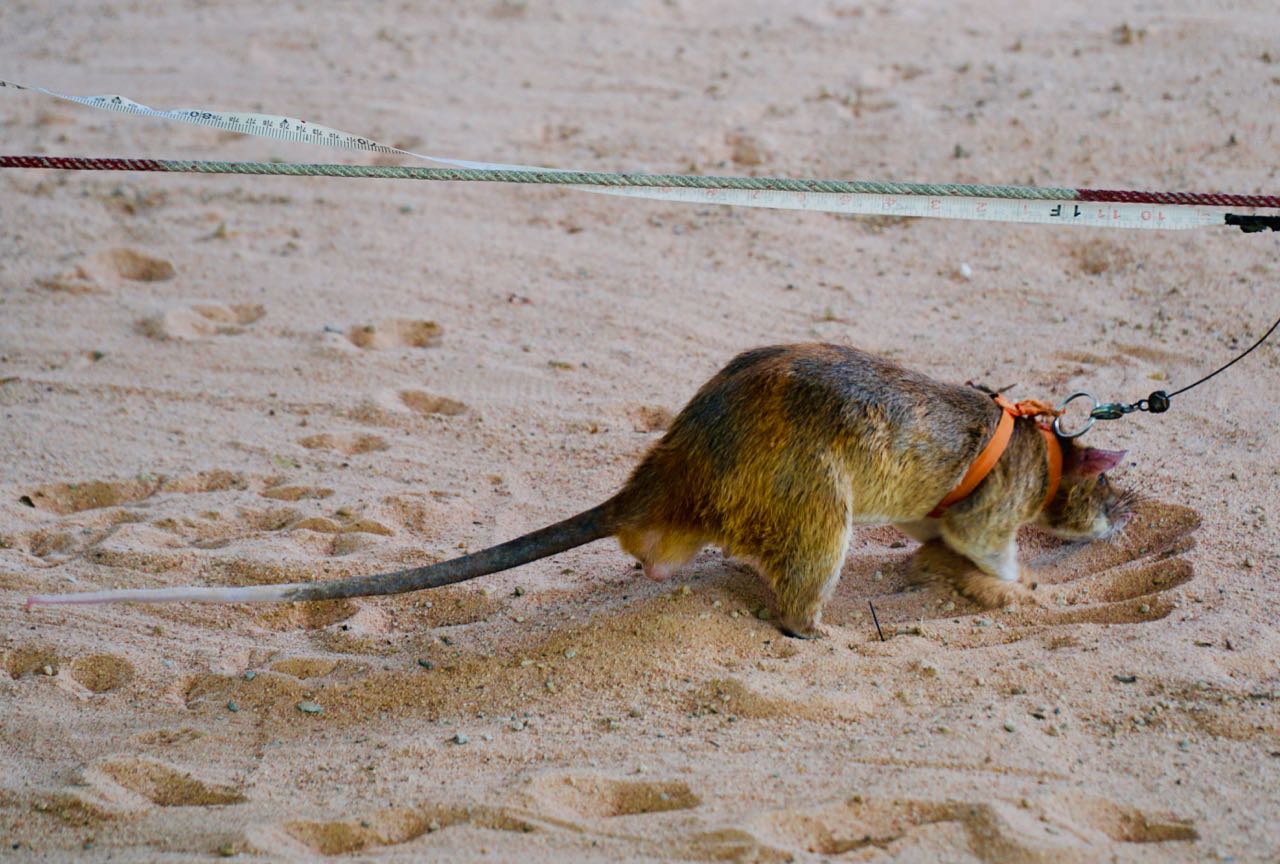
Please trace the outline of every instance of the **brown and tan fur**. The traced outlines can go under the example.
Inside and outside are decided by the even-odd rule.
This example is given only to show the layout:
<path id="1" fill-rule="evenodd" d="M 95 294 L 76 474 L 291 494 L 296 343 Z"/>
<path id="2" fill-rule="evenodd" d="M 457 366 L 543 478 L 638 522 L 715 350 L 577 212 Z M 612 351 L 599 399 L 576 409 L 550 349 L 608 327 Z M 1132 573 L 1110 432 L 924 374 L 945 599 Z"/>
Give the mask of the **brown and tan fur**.
<path id="1" fill-rule="evenodd" d="M 924 543 L 915 563 L 917 572 L 946 575 L 967 595 L 987 604 L 1008 602 L 1019 580 L 1015 532 L 1031 521 L 1072 540 L 1103 537 L 1128 519 L 1129 500 L 1113 492 L 1101 474 L 1124 454 L 1078 447 L 1063 438 L 1063 480 L 1052 502 L 1042 509 L 1048 486 L 1045 439 L 1030 419 L 1019 419 L 1005 455 L 972 494 L 932 520 L 927 515 L 956 484 L 993 433 L 1001 412 L 988 395 L 972 387 L 941 383 L 855 348 L 828 344 L 762 347 L 739 355 L 700 389 L 612 499 L 567 520 L 471 555 L 401 572 L 298 585 L 115 591 L 33 598 L 28 603 L 305 600 L 398 593 L 449 584 L 517 566 L 613 534 L 653 579 L 667 578 L 709 543 L 755 563 L 774 590 L 783 631 L 800 637 L 818 636 L 822 608 L 837 583 L 854 525 L 892 523 Z"/>
<path id="2" fill-rule="evenodd" d="M 1064 478 L 1055 499 L 1041 512 L 1048 485 L 1046 442 L 1031 419 L 1019 419 L 1006 453 L 974 493 L 932 520 L 926 515 L 954 487 L 994 431 L 1001 412 L 988 395 L 972 387 L 943 384 L 878 357 L 843 346 L 812 344 L 758 349 L 741 355 L 703 386 L 634 471 L 623 495 L 628 505 L 616 532 L 624 549 L 642 561 L 649 576 L 664 579 L 709 542 L 755 562 L 775 591 L 782 629 L 794 635 L 811 636 L 817 633 L 821 609 L 838 581 L 853 525 L 892 523 L 925 544 L 919 564 L 946 561 L 934 570 L 954 576 L 961 591 L 987 604 L 1007 602 L 1018 579 L 1016 532 L 1021 525 L 1037 520 L 1060 535 L 1089 539 L 1109 532 L 1122 515 L 1116 496 L 1097 495 L 1099 477 L 1080 470 L 1084 454 L 1064 440 Z M 955 553 L 980 568 L 956 568 Z"/>

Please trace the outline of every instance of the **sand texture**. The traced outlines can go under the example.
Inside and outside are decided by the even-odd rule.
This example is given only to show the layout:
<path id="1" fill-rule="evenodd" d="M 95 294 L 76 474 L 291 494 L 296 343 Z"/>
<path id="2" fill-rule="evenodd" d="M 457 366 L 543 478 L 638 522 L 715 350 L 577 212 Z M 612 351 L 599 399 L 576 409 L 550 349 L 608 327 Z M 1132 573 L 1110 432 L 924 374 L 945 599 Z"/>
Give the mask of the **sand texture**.
<path id="1" fill-rule="evenodd" d="M 888 527 L 858 530 L 820 641 L 784 639 L 769 620 L 772 599 L 753 570 L 710 548 L 668 583 L 646 582 L 613 542 L 600 542 L 517 570 L 432 593 L 311 605 L 22 608 L 27 594 L 103 588 L 250 584 L 340 578 L 439 560 L 516 536 L 604 500 L 698 386 L 741 349 L 819 339 L 871 349 L 942 379 L 1007 386 L 1013 398 L 1060 398 L 1080 387 L 1125 401 L 1189 382 L 1242 348 L 1280 313 L 1278 236 L 1219 228 L 1167 234 L 852 217 L 625 200 L 555 188 L 356 180 L 2 170 L 0 194 L 0 859 L 22 861 L 264 860 L 1054 862 L 1276 861 L 1280 838 L 1280 581 L 1277 577 L 1278 348 L 1269 345 L 1162 416 L 1138 415 L 1097 428 L 1089 443 L 1130 452 L 1115 480 L 1148 496 L 1131 528 L 1113 542 L 1070 548 L 1029 530 L 1022 544 L 1039 605 L 987 611 L 938 587 L 912 589 L 905 575 L 915 544 Z M 0 3 L 0 76 L 76 94 L 120 93 L 159 108 L 196 106 L 292 114 L 404 147 L 463 158 L 597 169 L 1276 193 L 1279 187 L 1280 14 L 1271 0 L 1167 2 L 518 2 L 297 3 L 12 1 Z M 127 117 L 0 90 L 0 153 L 375 162 L 369 157 Z"/>

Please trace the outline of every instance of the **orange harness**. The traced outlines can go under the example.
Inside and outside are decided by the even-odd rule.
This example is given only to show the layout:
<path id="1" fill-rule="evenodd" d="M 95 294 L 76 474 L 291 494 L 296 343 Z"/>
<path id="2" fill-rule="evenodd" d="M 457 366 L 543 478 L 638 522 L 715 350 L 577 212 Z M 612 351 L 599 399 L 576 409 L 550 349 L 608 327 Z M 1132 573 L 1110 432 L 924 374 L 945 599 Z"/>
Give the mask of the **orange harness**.
<path id="1" fill-rule="evenodd" d="M 1012 404 L 1002 396 L 994 394 L 993 398 L 1002 411 L 996 430 L 986 445 L 969 467 L 955 488 L 928 514 L 930 518 L 939 518 L 945 509 L 969 496 L 986 477 L 998 462 L 1007 448 L 1012 436 L 1015 417 L 1055 416 L 1061 412 L 1041 400 L 1026 400 Z M 1060 484 L 1063 456 L 1057 437 L 1050 426 L 1039 423 L 1038 427 L 1046 440 L 1049 477 L 1048 489 L 1042 507 L 1047 507 L 1055 495 Z"/>

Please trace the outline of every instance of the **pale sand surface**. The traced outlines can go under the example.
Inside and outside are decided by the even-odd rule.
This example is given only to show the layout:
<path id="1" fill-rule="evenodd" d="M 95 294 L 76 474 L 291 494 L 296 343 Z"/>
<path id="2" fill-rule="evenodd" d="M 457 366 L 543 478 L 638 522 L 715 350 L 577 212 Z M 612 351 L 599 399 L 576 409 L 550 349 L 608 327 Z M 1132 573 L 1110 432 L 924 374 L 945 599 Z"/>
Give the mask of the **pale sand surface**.
<path id="1" fill-rule="evenodd" d="M 611 542 L 434 594 L 310 606 L 21 608 L 26 594 L 103 587 L 242 584 L 335 577 L 436 560 L 511 537 L 603 500 L 695 388 L 740 349 L 776 342 L 828 339 L 882 352 L 941 378 L 1013 386 L 1012 395 L 1059 398 L 1079 386 L 1124 400 L 1188 381 L 1230 356 L 1278 312 L 1276 236 L 1212 229 L 1175 234 L 890 221 L 628 201 L 545 187 L 7 170 L 0 179 L 0 858 L 138 861 L 345 856 L 360 860 L 1133 861 L 1276 860 L 1280 806 L 1276 348 L 1269 346 L 1162 417 L 1138 416 L 1096 430 L 1090 443 L 1131 450 L 1118 482 L 1139 485 L 1153 500 L 1121 540 L 1073 551 L 1028 534 L 1024 554 L 1039 570 L 1041 608 L 985 612 L 940 590 L 906 591 L 902 566 L 914 547 L 888 528 L 859 531 L 821 642 L 789 641 L 756 615 L 770 600 L 752 571 L 709 549 L 669 584 L 646 583 Z M 442 155 L 573 167 L 1275 193 L 1280 20 L 1273 3 L 725 3 L 72 3 L 43 0 L 0 4 L 0 75 L 77 94 L 122 93 L 157 107 L 205 106 L 286 113 Z M 109 114 L 11 91 L 0 92 L 0 152 L 341 162 L 345 154 Z M 879 643 L 865 609 L 871 598 L 890 639 Z"/>

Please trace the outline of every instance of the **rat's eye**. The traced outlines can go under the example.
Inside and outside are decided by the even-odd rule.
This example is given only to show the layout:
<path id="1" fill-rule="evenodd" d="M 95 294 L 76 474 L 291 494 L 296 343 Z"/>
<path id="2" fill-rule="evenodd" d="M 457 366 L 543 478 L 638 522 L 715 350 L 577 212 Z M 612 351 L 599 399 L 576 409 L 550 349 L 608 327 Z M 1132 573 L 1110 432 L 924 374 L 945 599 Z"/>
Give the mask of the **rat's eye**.
<path id="1" fill-rule="evenodd" d="M 1105 473 L 1103 474 L 1099 474 L 1098 481 L 1098 485 L 1102 487 L 1107 487 L 1108 483 Z"/>

